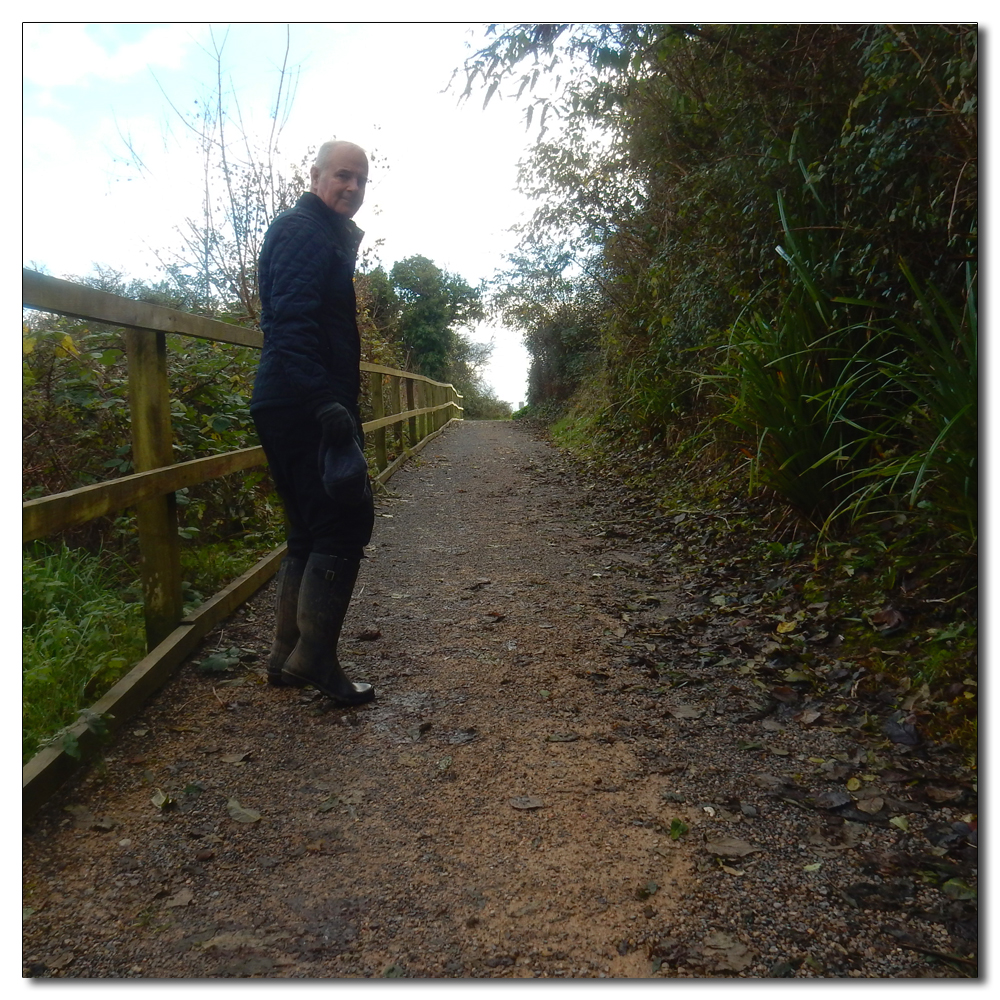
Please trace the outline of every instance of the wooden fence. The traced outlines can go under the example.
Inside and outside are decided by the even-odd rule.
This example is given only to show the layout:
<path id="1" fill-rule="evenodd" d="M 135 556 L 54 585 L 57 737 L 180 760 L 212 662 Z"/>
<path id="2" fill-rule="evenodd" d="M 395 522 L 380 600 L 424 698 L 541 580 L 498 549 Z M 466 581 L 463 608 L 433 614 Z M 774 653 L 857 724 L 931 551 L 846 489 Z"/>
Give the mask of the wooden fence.
<path id="1" fill-rule="evenodd" d="M 179 489 L 267 463 L 260 446 L 174 464 L 167 371 L 167 333 L 261 349 L 261 332 L 111 294 L 23 269 L 23 306 L 43 311 L 124 327 L 129 383 L 128 393 L 134 473 L 114 480 L 32 500 L 23 503 L 23 542 L 42 538 L 130 506 L 136 510 L 148 655 L 90 710 L 118 727 L 166 680 L 209 630 L 250 596 L 277 571 L 285 546 L 277 549 L 189 615 L 183 616 L 179 541 L 175 497 Z M 420 449 L 453 419 L 462 419 L 461 397 L 452 385 L 384 366 L 362 363 L 361 368 L 367 375 L 372 418 L 362 424 L 374 447 L 377 480 L 384 483 L 407 457 Z M 56 747 L 42 750 L 23 770 L 23 803 L 26 811 L 37 806 L 66 776 L 74 764 Z M 84 747 L 90 738 L 88 727 L 83 722 L 71 730 Z M 388 457 L 390 435 L 399 455 L 390 465 Z"/>

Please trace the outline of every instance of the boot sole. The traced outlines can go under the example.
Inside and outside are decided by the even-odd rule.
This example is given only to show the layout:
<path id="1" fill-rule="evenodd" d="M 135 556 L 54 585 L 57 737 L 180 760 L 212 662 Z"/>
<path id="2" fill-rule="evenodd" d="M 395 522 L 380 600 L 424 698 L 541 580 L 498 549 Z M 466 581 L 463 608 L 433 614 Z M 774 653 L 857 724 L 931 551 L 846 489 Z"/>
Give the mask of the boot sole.
<path id="1" fill-rule="evenodd" d="M 352 696 L 345 696 L 334 693 L 328 690 L 314 679 L 306 678 L 284 671 L 281 676 L 283 680 L 290 686 L 302 687 L 307 685 L 311 686 L 341 707 L 354 707 L 369 703 L 375 699 L 375 690 L 373 686 L 369 686 L 368 690 Z"/>

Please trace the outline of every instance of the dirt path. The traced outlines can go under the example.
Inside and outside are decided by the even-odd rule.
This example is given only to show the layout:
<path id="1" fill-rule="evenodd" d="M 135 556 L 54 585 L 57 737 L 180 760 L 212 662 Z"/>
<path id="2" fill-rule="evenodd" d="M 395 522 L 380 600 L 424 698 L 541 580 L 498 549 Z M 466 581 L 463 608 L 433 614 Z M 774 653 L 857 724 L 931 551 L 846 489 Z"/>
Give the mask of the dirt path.
<path id="1" fill-rule="evenodd" d="M 390 482 L 391 494 L 379 503 L 372 557 L 364 564 L 341 650 L 352 676 L 375 683 L 378 700 L 357 711 L 331 710 L 311 693 L 271 690 L 262 682 L 273 584 L 219 628 L 155 704 L 107 752 L 105 764 L 77 781 L 39 816 L 25 836 L 24 965 L 28 975 L 79 977 L 366 977 L 929 976 L 958 975 L 962 964 L 941 964 L 926 952 L 954 953 L 960 932 L 911 879 L 904 886 L 885 865 L 907 848 L 906 832 L 887 823 L 825 822 L 793 801 L 794 772 L 846 760 L 834 778 L 872 766 L 845 734 L 784 722 L 776 757 L 737 748 L 761 732 L 762 720 L 743 722 L 754 689 L 745 678 L 655 688 L 639 654 L 656 648 L 655 636 L 676 635 L 678 671 L 706 651 L 679 626 L 703 598 L 667 557 L 605 524 L 616 490 L 582 481 L 560 454 L 511 423 L 471 423 L 451 428 Z M 235 647 L 262 657 L 219 679 L 195 668 L 210 651 Z M 949 812 L 918 811 L 922 824 L 957 820 L 959 807 Z M 866 902 L 886 884 L 886 907 Z M 882 872 L 863 867 L 881 851 Z M 872 891 L 841 892 L 866 879 Z"/>

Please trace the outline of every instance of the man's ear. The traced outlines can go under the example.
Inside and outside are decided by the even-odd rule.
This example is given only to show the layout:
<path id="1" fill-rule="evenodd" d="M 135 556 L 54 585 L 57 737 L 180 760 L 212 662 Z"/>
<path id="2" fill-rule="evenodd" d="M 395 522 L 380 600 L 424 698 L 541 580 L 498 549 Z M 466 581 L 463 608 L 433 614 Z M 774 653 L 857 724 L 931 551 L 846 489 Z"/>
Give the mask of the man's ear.
<path id="1" fill-rule="evenodd" d="M 311 188 L 314 189 L 316 185 L 319 175 L 319 170 L 315 164 L 309 168 L 310 170 Z"/>

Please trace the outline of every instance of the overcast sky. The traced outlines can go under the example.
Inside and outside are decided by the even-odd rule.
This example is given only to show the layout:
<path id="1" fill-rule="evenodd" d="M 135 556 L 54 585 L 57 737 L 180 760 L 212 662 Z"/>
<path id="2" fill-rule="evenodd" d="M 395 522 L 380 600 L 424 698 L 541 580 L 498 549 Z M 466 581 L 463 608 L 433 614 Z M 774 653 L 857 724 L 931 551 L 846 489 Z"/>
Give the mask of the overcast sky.
<path id="1" fill-rule="evenodd" d="M 89 274 L 97 263 L 145 280 L 156 278 L 156 251 L 176 242 L 174 226 L 200 210 L 200 166 L 190 134 L 170 105 L 188 114 L 213 90 L 215 67 L 210 30 L 223 50 L 224 85 L 236 95 L 247 132 L 267 130 L 285 47 L 285 25 L 277 24 L 27 24 L 24 28 L 24 213 L 23 262 L 60 277 Z M 298 85 L 281 144 L 284 163 L 298 162 L 308 149 L 332 137 L 352 139 L 372 153 L 373 166 L 368 198 L 355 220 L 362 227 L 384 266 L 417 253 L 474 284 L 492 276 L 515 241 L 509 230 L 526 208 L 515 191 L 517 164 L 529 142 L 516 102 L 494 99 L 484 111 L 482 92 L 460 105 L 463 76 L 446 92 L 452 73 L 485 40 L 482 25 L 444 24 L 292 24 L 290 64 Z M 483 325 L 474 334 L 476 340 L 495 340 L 494 361 L 487 378 L 501 397 L 516 406 L 525 399 L 526 356 L 518 334 Z M 130 160 L 129 143 L 146 168 L 140 171 Z M 56 197 L 32 197 L 32 192 L 54 192 Z"/>

